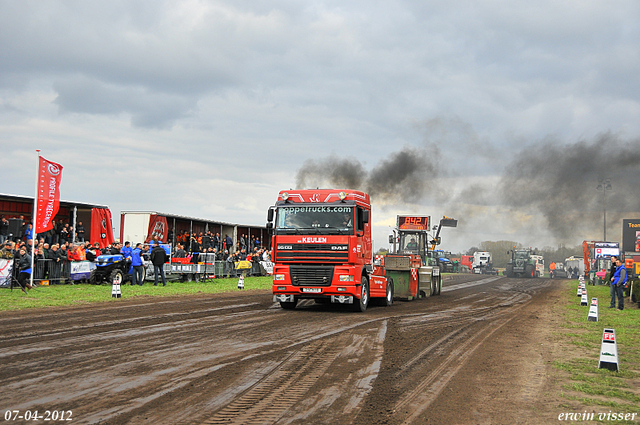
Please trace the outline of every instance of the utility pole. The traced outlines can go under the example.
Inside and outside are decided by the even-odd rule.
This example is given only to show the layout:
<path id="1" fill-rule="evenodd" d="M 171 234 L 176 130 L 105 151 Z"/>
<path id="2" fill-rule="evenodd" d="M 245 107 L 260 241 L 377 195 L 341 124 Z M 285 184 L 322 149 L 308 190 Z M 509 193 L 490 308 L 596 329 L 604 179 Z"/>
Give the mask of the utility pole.
<path id="1" fill-rule="evenodd" d="M 607 242 L 606 233 L 606 192 L 612 190 L 612 186 L 609 179 L 600 179 L 598 183 L 597 190 L 603 192 L 603 241 Z"/>

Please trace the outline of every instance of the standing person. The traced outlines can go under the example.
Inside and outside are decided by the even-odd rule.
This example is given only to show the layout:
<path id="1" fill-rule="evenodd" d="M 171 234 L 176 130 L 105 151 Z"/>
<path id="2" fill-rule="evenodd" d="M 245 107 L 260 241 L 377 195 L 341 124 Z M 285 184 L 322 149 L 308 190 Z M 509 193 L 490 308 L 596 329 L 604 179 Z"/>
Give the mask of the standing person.
<path id="1" fill-rule="evenodd" d="M 19 252 L 20 256 L 18 260 L 18 266 L 19 270 L 18 281 L 23 291 L 26 293 L 26 288 L 31 289 L 32 287 L 29 283 L 29 279 L 32 272 L 31 263 L 31 256 L 27 252 L 25 247 L 21 247 Z"/>
<path id="2" fill-rule="evenodd" d="M 4 215 L 3 215 L 0 221 L 0 244 L 4 244 L 4 243 L 7 239 L 8 234 L 9 222 Z"/>
<path id="3" fill-rule="evenodd" d="M 150 254 L 151 260 L 154 266 L 154 286 L 158 286 L 158 275 L 160 274 L 162 278 L 163 286 L 166 286 L 166 281 L 164 271 L 164 265 L 166 262 L 167 258 L 165 250 L 158 243 L 153 249 Z"/>
<path id="4" fill-rule="evenodd" d="M 612 283 L 612 288 L 614 288 L 618 298 L 618 306 L 617 310 L 623 311 L 624 307 L 624 290 L 627 280 L 627 274 L 626 269 L 620 258 L 616 258 L 616 266 L 617 266 Z M 613 297 L 612 298 L 612 303 L 616 303 Z"/>
<path id="5" fill-rule="evenodd" d="M 204 252 L 206 252 L 210 246 L 211 242 L 211 239 L 210 232 L 206 232 L 202 237 L 202 248 Z"/>
<path id="6" fill-rule="evenodd" d="M 60 231 L 59 238 L 59 242 L 61 246 L 66 242 L 68 241 L 70 236 L 69 233 L 69 228 L 68 224 L 64 224 L 61 230 Z"/>
<path id="7" fill-rule="evenodd" d="M 133 269 L 132 278 L 132 286 L 138 284 L 139 286 L 143 286 L 143 261 L 141 256 L 142 254 L 142 243 L 137 243 L 135 247 L 132 251 L 132 265 Z"/>
<path id="8" fill-rule="evenodd" d="M 611 302 L 609 308 L 615 308 L 615 302 L 617 294 L 617 292 L 614 283 L 614 277 L 617 267 L 617 256 L 611 256 L 611 267 L 609 272 L 610 282 L 610 290 Z"/>
<path id="9" fill-rule="evenodd" d="M 232 251 L 233 247 L 233 241 L 231 237 L 227 234 L 225 235 L 225 239 L 226 249 L 230 252 Z"/>
<path id="10" fill-rule="evenodd" d="M 35 236 L 33 226 L 30 222 L 25 229 L 24 232 L 24 236 L 25 236 L 27 240 L 33 240 L 34 236 Z"/>
<path id="11" fill-rule="evenodd" d="M 124 245 L 121 249 L 120 251 L 124 258 L 130 260 L 132 259 L 132 249 L 129 241 L 126 241 Z"/>
<path id="12" fill-rule="evenodd" d="M 48 258 L 50 259 L 48 266 L 49 270 L 49 280 L 53 283 L 57 284 L 60 283 L 61 266 L 61 262 L 60 257 L 58 251 L 59 247 L 58 244 L 53 244 L 50 249 Z"/>
<path id="13" fill-rule="evenodd" d="M 185 252 L 181 244 L 177 244 L 174 256 L 176 258 L 186 258 L 186 250 Z"/>
<path id="14" fill-rule="evenodd" d="M 195 237 L 191 237 L 190 250 L 191 253 L 200 252 L 201 248 L 200 245 Z"/>
<path id="15" fill-rule="evenodd" d="M 78 222 L 78 224 L 76 228 L 76 231 L 79 243 L 80 242 L 85 242 L 85 229 L 82 223 L 83 222 Z"/>

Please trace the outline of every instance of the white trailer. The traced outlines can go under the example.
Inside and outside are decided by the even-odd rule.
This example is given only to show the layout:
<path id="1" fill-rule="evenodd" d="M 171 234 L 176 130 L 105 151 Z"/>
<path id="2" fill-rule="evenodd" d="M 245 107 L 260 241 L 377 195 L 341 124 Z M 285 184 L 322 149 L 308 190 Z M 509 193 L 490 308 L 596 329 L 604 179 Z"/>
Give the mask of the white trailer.
<path id="1" fill-rule="evenodd" d="M 584 274 L 585 270 L 585 266 L 583 257 L 576 257 L 572 256 L 566 259 L 565 260 L 565 270 L 568 270 L 570 266 L 574 271 L 577 267 L 577 272 L 575 273 L 579 276 Z"/>
<path id="2" fill-rule="evenodd" d="M 492 256 L 490 252 L 482 252 L 478 251 L 473 254 L 473 260 L 472 267 L 473 273 L 481 274 L 483 269 L 492 264 Z"/>
<path id="3" fill-rule="evenodd" d="M 121 242 L 128 241 L 132 242 L 133 246 L 137 243 L 144 243 L 147 238 L 148 229 L 151 215 L 156 213 L 148 212 L 123 212 L 121 215 L 121 224 L 122 228 L 121 233 L 122 235 Z"/>

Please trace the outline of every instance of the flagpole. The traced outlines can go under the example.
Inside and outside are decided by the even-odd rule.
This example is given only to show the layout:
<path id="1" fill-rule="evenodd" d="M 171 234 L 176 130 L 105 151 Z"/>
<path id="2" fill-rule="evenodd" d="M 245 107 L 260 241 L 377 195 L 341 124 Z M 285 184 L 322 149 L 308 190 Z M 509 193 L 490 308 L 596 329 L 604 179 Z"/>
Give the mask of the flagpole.
<path id="1" fill-rule="evenodd" d="M 37 224 L 37 216 L 38 194 L 39 181 L 40 151 L 39 149 L 36 149 L 38 159 L 37 161 L 35 185 L 35 194 L 33 206 L 32 221 L 32 239 L 31 260 L 31 264 L 30 285 L 33 286 L 34 267 L 35 253 L 35 240 L 37 236 L 36 232 Z"/>

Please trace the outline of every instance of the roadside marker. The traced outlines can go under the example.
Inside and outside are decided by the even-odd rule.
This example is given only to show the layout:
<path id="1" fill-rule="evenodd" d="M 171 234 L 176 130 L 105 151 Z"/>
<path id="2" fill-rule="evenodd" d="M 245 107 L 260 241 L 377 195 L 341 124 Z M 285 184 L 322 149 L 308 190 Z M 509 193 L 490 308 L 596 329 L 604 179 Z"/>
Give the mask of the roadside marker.
<path id="1" fill-rule="evenodd" d="M 618 359 L 617 344 L 615 336 L 615 330 L 605 328 L 603 331 L 599 362 L 599 369 L 603 368 L 618 372 L 619 370 Z"/>
<path id="2" fill-rule="evenodd" d="M 582 286 L 583 285 L 579 284 L 577 290 L 577 295 L 579 298 L 582 294 Z"/>
<path id="3" fill-rule="evenodd" d="M 112 298 L 121 298 L 121 292 L 120 283 L 115 283 L 115 281 L 112 285 Z"/>
<path id="4" fill-rule="evenodd" d="M 238 289 L 242 290 L 243 288 L 244 290 L 244 275 L 240 275 L 238 283 Z"/>
<path id="5" fill-rule="evenodd" d="M 587 293 L 586 288 L 584 291 L 583 289 L 581 300 L 581 306 L 587 306 L 589 305 Z"/>
<path id="6" fill-rule="evenodd" d="M 597 322 L 598 320 L 598 299 L 594 297 L 594 298 L 591 299 L 591 303 L 588 315 L 588 321 L 593 321 Z"/>

